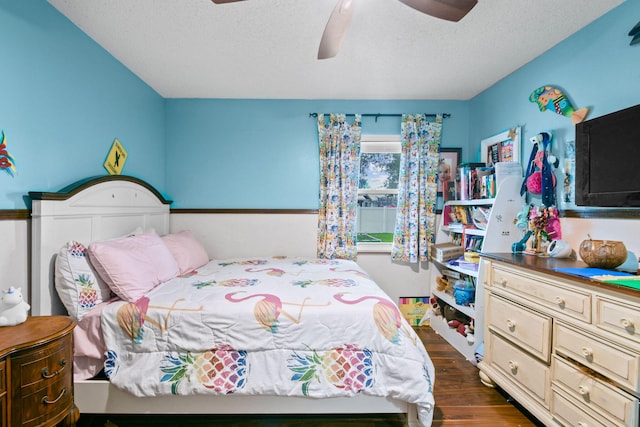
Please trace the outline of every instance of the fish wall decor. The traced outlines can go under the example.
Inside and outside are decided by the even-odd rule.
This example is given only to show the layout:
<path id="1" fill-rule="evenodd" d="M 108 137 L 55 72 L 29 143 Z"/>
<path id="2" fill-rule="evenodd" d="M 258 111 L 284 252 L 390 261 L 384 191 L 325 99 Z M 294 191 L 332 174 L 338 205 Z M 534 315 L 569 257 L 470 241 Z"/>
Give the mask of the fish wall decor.
<path id="1" fill-rule="evenodd" d="M 551 86 L 542 86 L 532 92 L 529 98 L 530 102 L 534 102 L 538 104 L 540 111 L 544 111 L 548 109 L 558 114 L 571 118 L 573 125 L 584 121 L 589 111 L 589 108 L 583 108 L 575 110 L 573 106 L 562 91 L 555 87 Z"/>
<path id="2" fill-rule="evenodd" d="M 13 156 L 8 152 L 6 144 L 6 136 L 4 132 L 5 131 L 1 131 L 0 140 L 0 170 L 6 171 L 10 176 L 14 177 L 17 172 L 15 165 L 15 160 Z"/>
<path id="3" fill-rule="evenodd" d="M 627 34 L 632 37 L 632 39 L 630 43 L 632 46 L 640 43 L 640 21 L 630 30 L 631 31 Z"/>

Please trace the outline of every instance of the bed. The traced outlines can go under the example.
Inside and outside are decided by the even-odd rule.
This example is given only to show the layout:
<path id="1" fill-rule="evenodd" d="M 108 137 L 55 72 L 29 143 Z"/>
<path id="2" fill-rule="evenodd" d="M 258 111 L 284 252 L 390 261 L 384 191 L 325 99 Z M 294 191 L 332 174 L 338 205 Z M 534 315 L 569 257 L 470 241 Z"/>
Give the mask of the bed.
<path id="1" fill-rule="evenodd" d="M 169 231 L 169 201 L 148 183 L 133 177 L 107 176 L 82 181 L 57 192 L 29 192 L 32 203 L 32 275 L 31 298 L 33 315 L 67 314 L 79 318 L 81 312 L 68 310 L 68 302 L 56 286 L 65 246 L 73 253 L 71 242 L 83 242 L 97 276 L 107 276 L 111 292 L 120 297 L 95 300 L 83 294 L 76 303 L 84 309 L 76 327 L 75 400 L 81 413 L 155 414 L 172 413 L 205 414 L 288 414 L 405 413 L 409 425 L 430 426 L 433 415 L 433 365 L 419 338 L 400 314 L 398 308 L 357 263 L 343 260 L 327 260 L 282 256 L 203 260 L 199 254 L 196 268 L 191 269 L 183 254 L 189 252 L 173 240 L 189 231 Z M 157 263 L 157 271 L 153 286 L 129 287 L 145 281 L 115 262 L 123 243 L 169 250 L 177 264 L 175 270 L 160 251 L 151 256 Z M 97 353 L 84 350 L 84 334 L 100 335 L 104 347 Z M 104 367 L 105 375 L 92 375 Z"/>

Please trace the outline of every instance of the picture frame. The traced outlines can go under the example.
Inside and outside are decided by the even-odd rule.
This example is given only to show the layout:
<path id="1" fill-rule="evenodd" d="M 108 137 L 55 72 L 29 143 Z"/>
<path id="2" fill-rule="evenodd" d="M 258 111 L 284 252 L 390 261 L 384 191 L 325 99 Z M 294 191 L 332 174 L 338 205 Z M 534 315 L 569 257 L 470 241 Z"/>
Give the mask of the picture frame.
<path id="1" fill-rule="evenodd" d="M 462 148 L 449 148 L 442 147 L 440 150 L 440 156 L 438 166 L 437 193 L 438 196 L 442 196 L 444 188 L 444 182 L 449 181 L 455 181 L 458 166 L 461 162 L 461 158 Z"/>
<path id="2" fill-rule="evenodd" d="M 496 162 L 504 162 L 513 161 L 521 163 L 520 151 L 521 145 L 521 126 L 516 126 L 481 141 L 480 161 L 489 167 L 493 166 Z"/>

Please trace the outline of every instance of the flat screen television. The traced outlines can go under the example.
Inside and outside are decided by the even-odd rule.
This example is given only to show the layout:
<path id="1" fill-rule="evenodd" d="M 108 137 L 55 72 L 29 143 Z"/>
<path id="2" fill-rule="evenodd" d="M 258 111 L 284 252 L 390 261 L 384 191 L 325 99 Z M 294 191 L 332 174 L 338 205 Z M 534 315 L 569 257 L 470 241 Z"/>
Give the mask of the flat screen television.
<path id="1" fill-rule="evenodd" d="M 616 207 L 640 207 L 640 104 L 625 109 L 576 124 L 575 151 L 575 201 L 578 206 Z"/>

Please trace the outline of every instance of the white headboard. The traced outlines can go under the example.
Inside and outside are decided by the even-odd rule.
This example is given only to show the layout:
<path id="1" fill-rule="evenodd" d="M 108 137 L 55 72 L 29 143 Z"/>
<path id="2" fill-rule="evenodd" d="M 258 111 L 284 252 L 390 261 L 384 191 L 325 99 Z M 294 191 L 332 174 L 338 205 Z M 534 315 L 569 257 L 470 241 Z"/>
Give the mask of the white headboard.
<path id="1" fill-rule="evenodd" d="M 55 257 L 63 245 L 71 239 L 87 244 L 93 241 L 121 236 L 129 233 L 137 227 L 141 227 L 145 230 L 154 229 L 161 235 L 169 232 L 170 201 L 166 200 L 157 190 L 147 183 L 137 178 L 117 175 L 86 179 L 56 192 L 28 192 L 32 201 L 31 240 L 31 281 L 30 294 L 32 315 L 66 314 L 66 310 L 59 299 L 54 286 L 54 275 Z"/>

